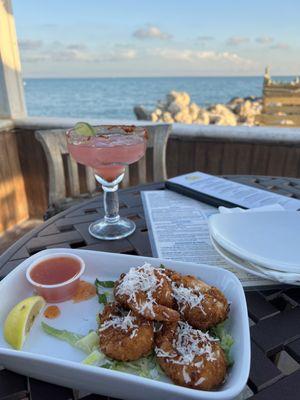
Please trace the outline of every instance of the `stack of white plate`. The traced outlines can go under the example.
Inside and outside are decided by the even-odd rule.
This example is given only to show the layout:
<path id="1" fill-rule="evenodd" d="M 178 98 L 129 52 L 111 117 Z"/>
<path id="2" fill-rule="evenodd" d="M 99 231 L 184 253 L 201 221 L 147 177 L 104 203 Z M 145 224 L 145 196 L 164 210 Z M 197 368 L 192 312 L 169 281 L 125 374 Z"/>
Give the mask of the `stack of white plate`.
<path id="1" fill-rule="evenodd" d="M 257 276 L 285 283 L 300 285 L 300 212 L 292 211 L 268 211 L 266 212 L 247 212 L 224 214 L 215 214 L 210 217 L 209 222 L 210 237 L 215 248 L 221 256 L 225 258 L 227 262 L 234 266 Z"/>

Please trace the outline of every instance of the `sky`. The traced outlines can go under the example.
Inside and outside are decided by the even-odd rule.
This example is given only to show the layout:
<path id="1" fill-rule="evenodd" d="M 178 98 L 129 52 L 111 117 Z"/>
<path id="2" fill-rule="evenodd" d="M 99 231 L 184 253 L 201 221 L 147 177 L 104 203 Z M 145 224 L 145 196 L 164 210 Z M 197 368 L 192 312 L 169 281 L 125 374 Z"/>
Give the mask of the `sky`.
<path id="1" fill-rule="evenodd" d="M 261 76 L 266 65 L 270 65 L 272 75 L 300 75 L 300 0 L 254 0 L 250 1 L 234 0 L 57 0 L 12 0 L 18 39 L 20 48 L 22 67 L 24 77 L 119 77 L 176 76 Z"/>

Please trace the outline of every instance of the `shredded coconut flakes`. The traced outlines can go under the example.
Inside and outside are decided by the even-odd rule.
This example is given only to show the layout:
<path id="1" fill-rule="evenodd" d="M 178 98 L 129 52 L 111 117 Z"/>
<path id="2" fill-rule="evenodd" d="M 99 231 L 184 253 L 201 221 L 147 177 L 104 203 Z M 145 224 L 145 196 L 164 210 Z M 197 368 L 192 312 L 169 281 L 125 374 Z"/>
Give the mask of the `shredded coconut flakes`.
<path id="1" fill-rule="evenodd" d="M 109 328 L 109 327 L 118 328 L 123 331 L 127 332 L 132 329 L 133 329 L 133 331 L 130 337 L 130 338 L 134 337 L 137 333 L 137 331 L 138 325 L 135 324 L 136 320 L 136 318 L 129 313 L 125 316 L 118 316 L 114 315 L 109 319 L 104 322 L 99 329 L 99 332 L 101 332 Z"/>
<path id="2" fill-rule="evenodd" d="M 183 370 L 183 378 L 186 384 L 187 384 L 192 381 L 191 380 L 191 379 L 189 374 L 186 369 L 186 366 L 184 366 L 182 372 Z"/>
<path id="3" fill-rule="evenodd" d="M 159 268 L 155 268 L 148 263 L 145 263 L 143 266 L 135 268 L 131 268 L 127 274 L 123 277 L 120 283 L 117 288 L 117 295 L 125 295 L 129 297 L 129 301 L 133 302 L 142 314 L 147 310 L 154 317 L 156 316 L 153 309 L 153 305 L 157 304 L 153 296 L 154 292 L 159 288 L 162 287 L 164 281 L 167 277 L 163 271 Z M 138 292 L 142 292 L 146 294 L 147 298 L 146 302 L 141 303 L 137 301 L 137 296 L 136 296 Z"/>
<path id="4" fill-rule="evenodd" d="M 197 356 L 201 356 L 205 357 L 207 361 L 212 361 L 216 360 L 216 354 L 213 350 L 211 343 L 218 340 L 210 336 L 207 332 L 205 333 L 199 330 L 193 329 L 188 323 L 184 322 L 179 322 L 177 330 L 177 338 L 173 340 L 172 347 L 176 349 L 177 353 L 169 353 L 159 348 L 155 348 L 156 356 L 161 357 L 170 358 L 169 362 L 172 363 L 182 365 L 189 365 L 194 362 L 194 360 Z M 200 361 L 195 364 L 198 368 L 201 368 L 203 361 Z"/>
<path id="5" fill-rule="evenodd" d="M 195 383 L 195 385 L 199 385 L 203 383 L 206 379 L 204 377 L 200 377 Z"/>
<path id="6" fill-rule="evenodd" d="M 198 292 L 200 293 L 195 293 L 194 289 L 192 288 L 187 288 L 182 285 L 182 283 L 179 287 L 174 281 L 172 284 L 173 294 L 173 296 L 177 302 L 181 312 L 183 312 L 185 309 L 187 305 L 191 308 L 198 307 L 200 308 L 204 315 L 206 315 L 206 313 L 203 307 L 202 302 L 205 298 L 205 294 Z"/>

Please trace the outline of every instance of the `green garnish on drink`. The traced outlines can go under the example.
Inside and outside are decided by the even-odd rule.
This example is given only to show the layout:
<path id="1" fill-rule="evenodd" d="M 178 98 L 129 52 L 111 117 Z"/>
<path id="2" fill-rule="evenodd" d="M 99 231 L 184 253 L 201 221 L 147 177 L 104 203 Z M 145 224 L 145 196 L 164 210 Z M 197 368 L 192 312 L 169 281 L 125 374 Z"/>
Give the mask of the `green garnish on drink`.
<path id="1" fill-rule="evenodd" d="M 77 134 L 83 136 L 96 136 L 96 132 L 94 128 L 89 124 L 85 122 L 79 122 L 75 125 L 74 129 Z"/>

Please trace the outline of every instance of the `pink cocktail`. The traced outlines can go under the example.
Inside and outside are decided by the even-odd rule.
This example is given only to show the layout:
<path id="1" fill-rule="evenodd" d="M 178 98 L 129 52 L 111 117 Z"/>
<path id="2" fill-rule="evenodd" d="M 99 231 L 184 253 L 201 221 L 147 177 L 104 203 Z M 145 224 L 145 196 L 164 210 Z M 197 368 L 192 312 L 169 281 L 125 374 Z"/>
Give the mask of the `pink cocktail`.
<path id="1" fill-rule="evenodd" d="M 84 141 L 78 145 L 69 142 L 68 146 L 70 152 L 75 160 L 79 163 L 92 167 L 98 175 L 108 181 L 112 181 L 115 179 L 125 171 L 125 166 L 133 163 L 139 160 L 144 155 L 145 151 L 146 142 L 144 137 L 134 134 L 123 135 L 125 134 L 114 133 L 109 135 L 84 138 Z"/>
<path id="2" fill-rule="evenodd" d="M 95 222 L 89 226 L 89 230 L 90 234 L 97 238 L 109 240 L 122 238 L 127 236 L 135 230 L 135 224 L 131 220 L 124 218 L 120 218 L 117 192 L 118 184 L 122 181 L 125 171 L 126 166 L 135 162 L 142 158 L 146 149 L 147 134 L 145 128 L 130 126 L 101 126 L 93 128 L 95 134 L 90 136 L 81 135 L 74 129 L 67 130 L 67 139 L 69 151 L 73 158 L 79 163 L 94 168 L 96 180 L 101 183 L 104 191 L 104 207 L 105 215 L 103 219 Z"/>

